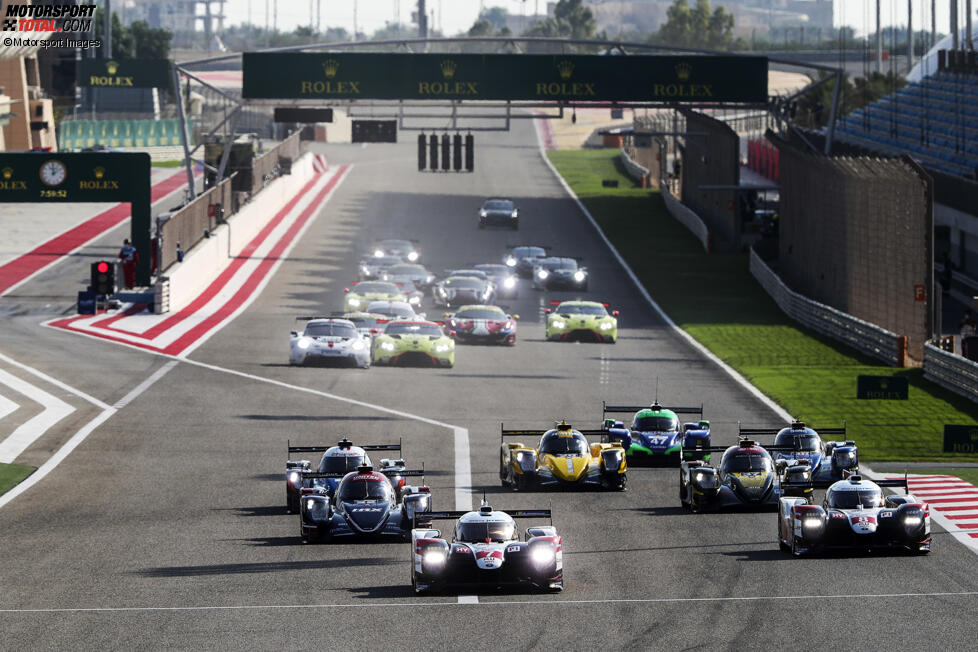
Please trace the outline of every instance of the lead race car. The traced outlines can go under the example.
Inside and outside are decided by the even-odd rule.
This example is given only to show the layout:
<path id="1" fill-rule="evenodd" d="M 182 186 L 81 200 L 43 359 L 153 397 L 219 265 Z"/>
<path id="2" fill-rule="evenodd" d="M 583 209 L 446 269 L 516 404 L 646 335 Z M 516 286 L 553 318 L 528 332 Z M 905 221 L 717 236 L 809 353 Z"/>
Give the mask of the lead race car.
<path id="1" fill-rule="evenodd" d="M 606 440 L 620 442 L 633 462 L 678 464 L 680 460 L 680 449 L 685 448 L 688 452 L 710 447 L 710 421 L 702 419 L 703 407 L 665 407 L 656 402 L 649 406 L 611 405 L 602 402 L 603 428 Z M 634 412 L 630 425 L 626 427 L 622 421 L 607 417 L 608 414 Z M 680 425 L 678 414 L 693 414 L 701 416 L 698 421 Z M 709 459 L 708 453 L 704 459 Z"/>
<path id="2" fill-rule="evenodd" d="M 834 483 L 827 489 L 823 505 L 817 506 L 796 498 L 782 498 L 779 503 L 778 522 L 778 538 L 781 549 L 798 556 L 834 549 L 867 550 L 882 549 L 902 549 L 919 554 L 927 554 L 931 549 L 930 513 L 928 505 L 909 494 L 907 479 L 871 481 L 853 473 L 847 478 Z M 905 496 L 893 495 L 884 496 L 881 487 L 903 487 L 907 492 Z"/>
<path id="3" fill-rule="evenodd" d="M 501 443 L 499 476 L 503 487 L 511 487 L 514 491 L 549 488 L 601 488 L 622 491 L 626 489 L 627 471 L 625 451 L 619 443 L 588 443 L 585 434 L 598 435 L 603 431 L 583 431 L 575 429 L 565 422 L 560 422 L 557 426 L 542 433 L 538 430 L 508 430 L 501 427 Z M 504 440 L 508 436 L 541 436 L 536 449 L 520 443 L 508 443 Z"/>
<path id="4" fill-rule="evenodd" d="M 370 337 L 363 334 L 351 320 L 326 317 L 308 316 L 295 319 L 308 321 L 302 332 L 291 331 L 289 365 L 326 364 L 342 363 L 365 369 L 370 367 Z"/>
<path id="5" fill-rule="evenodd" d="M 858 472 L 858 450 L 853 440 L 845 440 L 846 430 L 846 423 L 842 427 L 813 429 L 801 421 L 794 421 L 786 428 L 740 428 L 740 436 L 752 438 L 775 435 L 774 446 L 790 450 L 775 452 L 774 457 L 776 465 L 809 465 L 813 487 L 827 487 L 835 482 Z M 843 440 L 826 442 L 821 439 L 820 434 L 833 435 L 842 435 Z"/>
<path id="6" fill-rule="evenodd" d="M 563 584 L 562 540 L 552 522 L 551 510 L 534 510 L 530 509 L 498 511 L 484 500 L 478 511 L 453 511 L 424 513 L 426 522 L 443 519 L 457 520 L 450 542 L 441 536 L 440 529 L 418 528 L 412 530 L 412 559 L 411 580 L 415 593 L 424 593 L 454 586 L 481 586 L 485 587 L 526 586 L 547 591 L 562 591 Z M 527 527 L 524 540 L 520 539 L 515 518 L 551 518 L 550 526 Z"/>
<path id="7" fill-rule="evenodd" d="M 448 328 L 456 333 L 456 341 L 478 343 L 515 345 L 518 315 L 507 314 L 501 307 L 489 305 L 462 305 L 455 313 L 443 313 Z"/>
<path id="8" fill-rule="evenodd" d="M 373 363 L 377 365 L 407 365 L 441 367 L 450 368 L 454 366 L 455 356 L 455 343 L 450 333 L 446 334 L 441 323 L 419 320 L 401 320 L 388 322 L 384 327 L 373 339 L 371 355 Z"/>
<path id="9" fill-rule="evenodd" d="M 545 339 L 549 341 L 593 341 L 613 344 L 617 341 L 619 312 L 615 310 L 610 315 L 607 310 L 608 304 L 590 301 L 550 301 L 551 309 L 546 309 Z"/>

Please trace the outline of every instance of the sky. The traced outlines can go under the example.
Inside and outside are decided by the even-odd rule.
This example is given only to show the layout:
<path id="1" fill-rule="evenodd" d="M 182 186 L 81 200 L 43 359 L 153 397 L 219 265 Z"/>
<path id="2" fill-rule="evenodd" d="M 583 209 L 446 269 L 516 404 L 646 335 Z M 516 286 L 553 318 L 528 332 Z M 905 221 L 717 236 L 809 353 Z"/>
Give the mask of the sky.
<path id="1" fill-rule="evenodd" d="M 270 25 L 274 8 L 277 4 L 279 30 L 292 30 L 297 26 L 310 24 L 310 8 L 319 3 L 322 13 L 322 27 L 342 27 L 351 33 L 354 25 L 354 8 L 356 7 L 358 30 L 369 34 L 391 22 L 410 23 L 412 13 L 416 7 L 416 0 L 228 0 L 225 6 L 229 24 L 252 22 L 259 25 L 264 24 L 267 6 Z M 515 15 L 532 15 L 537 8 L 540 13 L 546 12 L 547 0 L 427 0 L 428 12 L 435 12 L 431 25 L 449 36 L 468 29 L 476 19 L 481 8 L 500 6 Z M 835 24 L 853 25 L 859 33 L 875 30 L 875 0 L 835 0 Z M 930 29 L 931 0 L 880 0 L 883 25 L 906 25 L 907 2 L 912 2 L 914 26 Z M 938 18 L 937 31 L 948 33 L 951 0 L 936 0 Z M 960 12 L 963 16 L 965 0 L 959 0 Z M 978 0 L 974 0 L 974 8 L 978 11 Z M 713 0 L 714 7 L 724 3 Z M 978 25 L 978 13 L 974 21 Z M 963 17 L 959 23 L 964 26 Z"/>

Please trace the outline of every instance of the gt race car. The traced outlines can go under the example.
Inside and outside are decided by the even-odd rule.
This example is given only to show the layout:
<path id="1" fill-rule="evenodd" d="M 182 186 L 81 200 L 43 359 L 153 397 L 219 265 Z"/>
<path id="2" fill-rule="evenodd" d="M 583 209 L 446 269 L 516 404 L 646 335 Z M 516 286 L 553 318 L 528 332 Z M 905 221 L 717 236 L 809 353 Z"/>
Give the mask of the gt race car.
<path id="1" fill-rule="evenodd" d="M 532 273 L 533 285 L 534 289 L 553 290 L 573 290 L 588 291 L 588 274 L 586 268 L 579 267 L 577 259 L 565 257 L 547 257 L 533 260 L 533 269 Z"/>
<path id="2" fill-rule="evenodd" d="M 481 229 L 491 225 L 504 226 L 518 231 L 519 225 L 519 210 L 511 199 L 501 198 L 489 198 L 483 204 L 478 214 L 478 227 Z"/>
<path id="3" fill-rule="evenodd" d="M 297 512 L 299 508 L 299 501 L 302 490 L 310 488 L 323 488 L 330 496 L 343 476 L 364 464 L 372 466 L 368 453 L 380 451 L 396 451 L 399 456 L 402 443 L 356 446 L 345 437 L 334 446 L 293 446 L 288 441 L 288 459 L 286 463 L 286 506 L 289 513 Z M 386 471 L 405 470 L 404 459 L 380 459 L 380 467 Z M 315 470 L 308 459 L 291 459 L 294 453 L 323 453 Z M 337 475 L 314 479 L 304 474 L 316 473 Z M 403 478 L 396 481 L 403 487 Z"/>
<path id="4" fill-rule="evenodd" d="M 408 321 L 389 321 L 382 331 L 373 338 L 372 347 L 372 362 L 378 365 L 403 365 L 444 367 L 449 368 L 453 367 L 455 358 L 455 342 L 439 323 L 416 320 Z"/>
<path id="5" fill-rule="evenodd" d="M 392 266 L 402 263 L 401 257 L 397 256 L 372 256 L 361 261 L 359 267 L 359 280 L 382 280 L 383 273 Z"/>
<path id="6" fill-rule="evenodd" d="M 430 287 L 435 280 L 435 276 L 422 265 L 411 263 L 399 263 L 389 267 L 382 273 L 381 277 L 383 280 L 401 284 L 405 287 L 413 287 L 419 290 L 425 290 Z"/>
<path id="7" fill-rule="evenodd" d="M 355 312 L 342 312 L 333 314 L 334 318 L 338 317 L 352 322 L 361 333 L 367 337 L 371 337 L 377 333 L 382 325 L 389 320 L 388 316 L 382 314 L 353 311 Z"/>
<path id="8" fill-rule="evenodd" d="M 430 489 L 426 486 L 403 486 L 399 492 L 389 479 L 387 470 L 375 471 L 368 465 L 361 465 L 352 473 L 305 473 L 306 478 L 315 479 L 342 477 L 338 485 L 330 494 L 324 489 L 303 489 L 300 498 L 300 537 L 304 543 L 317 541 L 330 542 L 339 539 L 396 537 L 400 541 L 407 541 L 420 513 L 431 510 Z M 398 477 L 423 476 L 422 470 L 397 470 Z"/>
<path id="9" fill-rule="evenodd" d="M 507 314 L 501 307 L 489 305 L 466 305 L 459 308 L 456 313 L 443 313 L 448 328 L 456 333 L 456 341 L 462 342 L 515 345 L 518 315 Z"/>
<path id="10" fill-rule="evenodd" d="M 511 436 L 534 437 L 540 435 L 540 430 L 507 430 L 501 427 L 501 445 L 499 474 L 502 485 L 515 491 L 548 488 L 598 488 L 622 491 L 626 488 L 627 470 L 625 451 L 619 443 L 588 443 L 585 434 L 596 435 L 603 431 L 583 431 L 575 429 L 565 422 L 561 422 L 554 428 L 543 433 L 536 448 L 517 443 L 506 443 L 505 438 Z"/>
<path id="11" fill-rule="evenodd" d="M 513 299 L 518 298 L 519 289 L 518 278 L 515 274 L 512 269 L 504 264 L 494 263 L 473 264 L 472 268 L 487 275 L 490 281 L 494 283 L 497 298 L 504 298 Z"/>
<path id="12" fill-rule="evenodd" d="M 345 297 L 344 302 L 344 311 L 349 312 L 363 310 L 373 301 L 404 301 L 415 307 L 420 307 L 423 295 L 412 286 L 406 287 L 402 284 L 384 281 L 351 282 L 352 287 L 344 288 Z"/>
<path id="13" fill-rule="evenodd" d="M 545 258 L 550 250 L 549 247 L 525 245 L 507 245 L 508 252 L 502 256 L 502 262 L 513 270 L 520 278 L 531 278 L 534 264 L 538 259 Z"/>
<path id="14" fill-rule="evenodd" d="M 405 301 L 388 301 L 378 300 L 368 303 L 365 312 L 384 316 L 387 320 L 402 319 L 424 319 L 424 313 L 417 313 L 414 306 Z"/>
<path id="15" fill-rule="evenodd" d="M 555 307 L 546 309 L 545 338 L 549 341 L 594 341 L 614 344 L 617 339 L 619 311 L 615 310 L 610 315 L 607 310 L 608 304 L 590 301 L 573 300 L 560 302 L 551 300 L 550 305 Z"/>
<path id="16" fill-rule="evenodd" d="M 322 317 L 297 317 L 298 320 L 308 320 L 302 332 L 290 331 L 290 365 L 333 364 L 342 364 L 367 369 L 370 365 L 370 338 L 362 334 L 350 320 Z"/>
<path id="17" fill-rule="evenodd" d="M 372 255 L 376 258 L 380 258 L 386 256 L 394 256 L 399 258 L 401 262 L 420 263 L 422 259 L 422 254 L 419 242 L 415 240 L 393 239 L 384 239 L 374 242 L 372 249 Z"/>
<path id="18" fill-rule="evenodd" d="M 449 307 L 470 304 L 492 304 L 495 297 L 494 287 L 491 281 L 473 276 L 449 276 L 433 285 L 432 295 L 435 305 Z"/>
<path id="19" fill-rule="evenodd" d="M 803 500 L 795 498 L 782 498 L 779 503 L 778 520 L 778 538 L 781 549 L 798 556 L 838 549 L 860 550 L 901 549 L 920 554 L 928 553 L 931 547 L 930 514 L 928 505 L 909 494 L 907 479 L 871 481 L 854 474 L 845 479 L 835 482 L 828 488 L 822 506 L 812 505 Z M 881 487 L 903 487 L 907 492 L 906 496 L 890 495 L 884 496 Z"/>
<path id="20" fill-rule="evenodd" d="M 442 537 L 440 530 L 420 527 L 412 530 L 412 585 L 416 594 L 452 587 L 477 586 L 491 588 L 510 586 L 526 586 L 545 591 L 562 591 L 563 584 L 562 540 L 552 522 L 551 510 L 528 509 L 503 511 L 495 510 L 484 499 L 478 511 L 452 511 L 424 513 L 423 517 L 428 522 L 445 519 L 456 520 L 450 542 Z M 551 525 L 526 528 L 525 538 L 521 540 L 515 518 L 551 519 Z"/>
<path id="21" fill-rule="evenodd" d="M 687 454 L 698 448 L 710 448 L 710 421 L 702 419 L 703 407 L 664 407 L 657 402 L 648 406 L 610 405 L 602 402 L 603 429 L 607 440 L 620 442 L 633 463 L 640 461 L 652 464 L 660 463 L 678 466 L 680 458 L 680 449 L 685 447 Z M 634 413 L 628 428 L 622 421 L 607 417 L 610 413 Z M 696 422 L 684 423 L 680 429 L 679 414 L 696 414 L 701 418 Z"/>
<path id="22" fill-rule="evenodd" d="M 740 436 L 751 438 L 775 435 L 774 446 L 789 450 L 774 453 L 774 458 L 777 466 L 779 459 L 790 465 L 806 464 L 810 467 L 813 487 L 827 487 L 851 474 L 858 473 L 858 450 L 853 440 L 845 440 L 846 430 L 845 422 L 842 427 L 813 429 L 801 421 L 794 421 L 786 428 L 740 428 Z M 843 440 L 826 442 L 821 439 L 820 434 L 833 435 L 841 435 Z"/>

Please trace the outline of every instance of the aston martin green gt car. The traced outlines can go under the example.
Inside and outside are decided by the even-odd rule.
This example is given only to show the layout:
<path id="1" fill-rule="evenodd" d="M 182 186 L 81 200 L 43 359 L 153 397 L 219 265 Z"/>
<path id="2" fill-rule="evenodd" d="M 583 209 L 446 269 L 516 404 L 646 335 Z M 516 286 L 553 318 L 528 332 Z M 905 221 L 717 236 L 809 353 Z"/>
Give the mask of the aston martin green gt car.
<path id="1" fill-rule="evenodd" d="M 363 282 L 354 282 L 351 288 L 343 288 L 346 294 L 344 302 L 344 312 L 351 312 L 364 310 L 370 302 L 375 300 L 394 301 L 409 301 L 402 288 L 394 283 L 383 281 L 365 281 Z"/>
<path id="2" fill-rule="evenodd" d="M 556 308 L 547 310 L 545 338 L 549 341 L 592 341 L 608 343 L 615 343 L 618 333 L 617 310 L 609 314 L 607 310 L 607 304 L 597 302 L 576 300 L 562 302 L 552 301 L 551 305 Z"/>
<path id="3" fill-rule="evenodd" d="M 451 368 L 454 364 L 455 342 L 438 323 L 418 320 L 401 320 L 388 322 L 382 331 L 375 336 L 372 343 L 372 364 L 377 365 L 400 365 L 446 367 Z"/>

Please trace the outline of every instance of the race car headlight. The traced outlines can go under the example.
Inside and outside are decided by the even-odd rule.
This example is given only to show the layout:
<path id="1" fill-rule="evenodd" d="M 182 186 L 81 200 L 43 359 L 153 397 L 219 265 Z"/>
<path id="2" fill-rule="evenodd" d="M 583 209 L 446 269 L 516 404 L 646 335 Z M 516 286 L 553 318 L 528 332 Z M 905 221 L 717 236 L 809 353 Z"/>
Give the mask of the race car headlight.
<path id="1" fill-rule="evenodd" d="M 558 329 L 564 329 L 566 326 L 566 322 L 561 320 L 554 320 L 552 323 L 553 327 L 557 328 Z"/>
<path id="2" fill-rule="evenodd" d="M 692 475 L 695 482 L 700 488 L 707 489 L 712 489 L 717 487 L 717 478 L 715 474 L 703 472 L 697 472 Z"/>
<path id="3" fill-rule="evenodd" d="M 514 209 L 511 213 L 511 218 L 517 218 L 518 216 L 518 210 Z"/>
<path id="4" fill-rule="evenodd" d="M 808 517 L 802 520 L 802 525 L 804 529 L 808 530 L 816 528 L 821 527 L 823 521 L 818 517 Z"/>
<path id="5" fill-rule="evenodd" d="M 395 347 L 393 343 L 389 342 L 383 342 L 380 346 L 382 350 L 389 351 L 394 351 Z"/>
<path id="6" fill-rule="evenodd" d="M 417 261 L 419 257 L 419 253 L 416 251 L 411 251 L 408 255 L 407 257 L 409 261 L 413 262 Z"/>
<path id="7" fill-rule="evenodd" d="M 441 550 L 427 550 L 423 556 L 423 561 L 426 566 L 439 566 L 444 564 L 447 558 L 445 552 Z"/>
<path id="8" fill-rule="evenodd" d="M 352 307 L 358 307 L 361 305 L 361 301 L 359 299 L 355 298 L 351 298 L 349 299 L 348 300 L 348 305 Z"/>
<path id="9" fill-rule="evenodd" d="M 905 526 L 910 527 L 914 527 L 919 526 L 922 522 L 922 517 L 918 515 L 907 515 L 904 520 Z"/>
<path id="10" fill-rule="evenodd" d="M 516 455 L 516 459 L 522 471 L 532 471 L 535 467 L 535 458 L 534 454 L 528 451 L 519 451 Z"/>
<path id="11" fill-rule="evenodd" d="M 503 282 L 503 286 L 508 289 L 511 289 L 516 286 L 517 282 L 514 277 L 507 277 Z"/>
<path id="12" fill-rule="evenodd" d="M 485 217 L 487 216 L 487 212 L 485 209 L 481 209 L 479 213 L 480 217 Z"/>
<path id="13" fill-rule="evenodd" d="M 432 275 L 428 275 L 425 280 L 425 283 L 431 283 L 433 282 L 435 277 Z"/>
<path id="14" fill-rule="evenodd" d="M 531 558 L 534 564 L 538 566 L 546 566 L 553 563 L 556 557 L 555 550 L 549 546 L 536 546 L 531 553 Z"/>
<path id="15" fill-rule="evenodd" d="M 609 330 L 613 328 L 613 324 L 609 322 L 604 322 L 599 325 L 600 330 Z"/>
<path id="16" fill-rule="evenodd" d="M 358 351 L 362 350 L 366 347 L 365 346 L 364 342 L 358 340 L 354 342 L 351 346 L 352 349 Z"/>
<path id="17" fill-rule="evenodd" d="M 303 337 L 298 340 L 297 345 L 298 348 L 304 350 L 308 349 L 311 345 L 313 340 L 307 337 Z"/>
<path id="18" fill-rule="evenodd" d="M 435 347 L 436 352 L 438 353 L 442 353 L 446 352 L 450 350 L 450 346 L 445 344 L 440 344 Z"/>
<path id="19" fill-rule="evenodd" d="M 537 277 L 542 280 L 544 280 L 549 277 L 549 273 L 547 270 L 541 269 L 537 272 Z"/>
<path id="20" fill-rule="evenodd" d="M 436 286 L 436 291 L 439 295 L 444 296 L 446 295 L 446 290 L 441 286 Z"/>
<path id="21" fill-rule="evenodd" d="M 290 483 L 295 484 L 299 482 L 300 474 L 294 471 L 289 474 L 288 478 Z"/>
<path id="22" fill-rule="evenodd" d="M 383 257 L 384 255 L 384 251 L 380 249 L 376 249 L 374 252 L 374 257 Z"/>
<path id="23" fill-rule="evenodd" d="M 510 267 L 515 267 L 517 263 L 517 261 L 514 256 L 510 256 L 505 259 L 505 264 Z"/>
<path id="24" fill-rule="evenodd" d="M 409 303 L 413 305 L 420 305 L 422 299 L 418 296 L 413 296 L 409 299 Z"/>
<path id="25" fill-rule="evenodd" d="M 367 273 L 371 270 L 370 269 L 367 265 L 361 265 L 360 267 L 360 271 L 363 273 Z"/>
<path id="26" fill-rule="evenodd" d="M 579 270 L 575 272 L 573 277 L 576 282 L 582 282 L 585 280 L 586 276 L 584 272 Z"/>
<path id="27" fill-rule="evenodd" d="M 621 466 L 623 458 L 621 451 L 614 450 L 604 454 L 605 468 L 609 471 L 617 471 Z"/>

